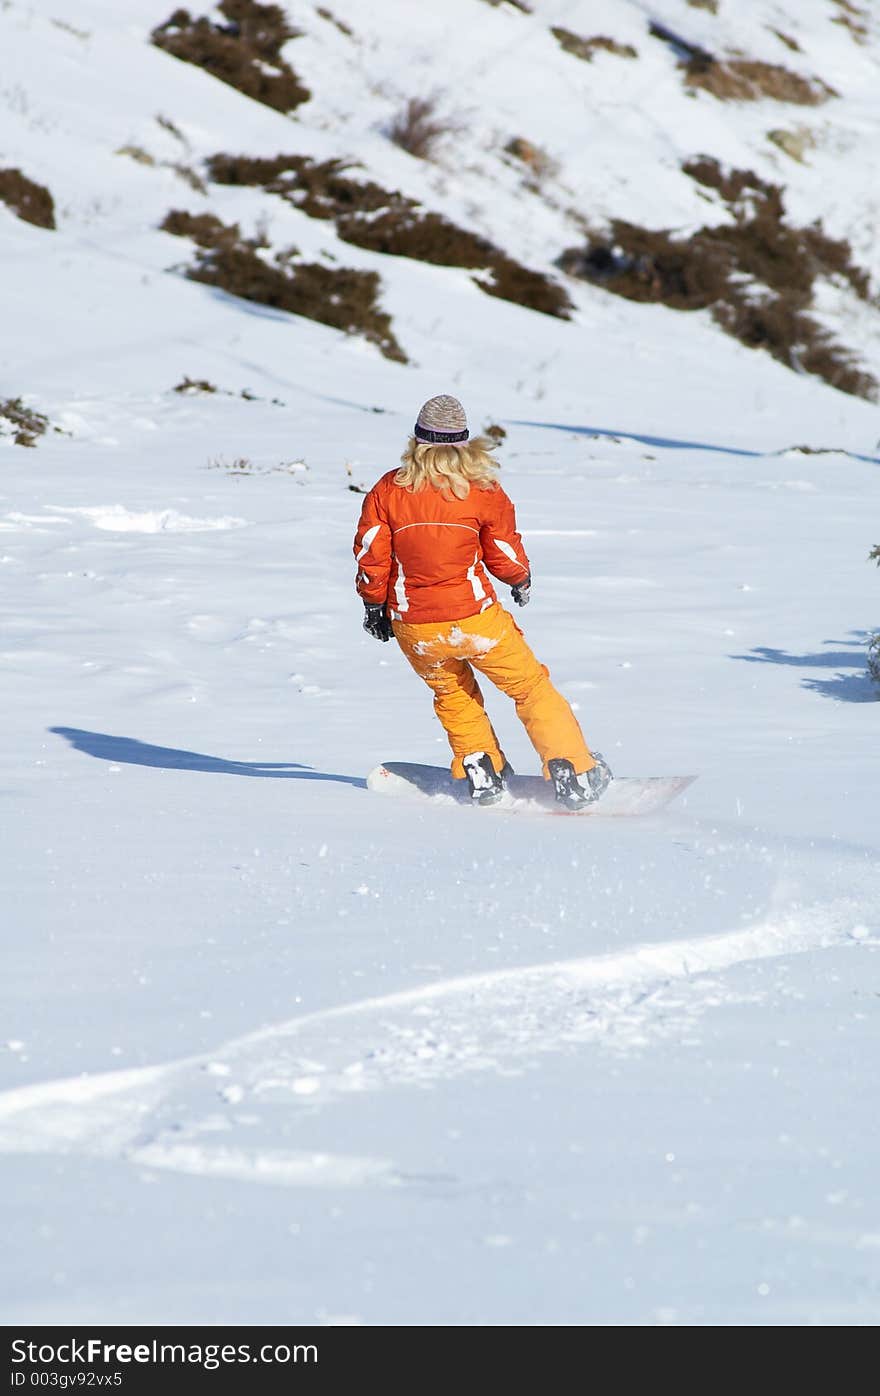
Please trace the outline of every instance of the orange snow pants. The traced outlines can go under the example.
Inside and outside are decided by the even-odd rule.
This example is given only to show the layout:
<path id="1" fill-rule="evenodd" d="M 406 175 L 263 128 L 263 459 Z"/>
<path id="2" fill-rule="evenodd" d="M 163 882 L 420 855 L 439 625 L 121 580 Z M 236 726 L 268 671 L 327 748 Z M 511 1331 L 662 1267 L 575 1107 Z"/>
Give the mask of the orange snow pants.
<path id="1" fill-rule="evenodd" d="M 506 762 L 487 712 L 474 672 L 475 668 L 515 701 L 516 711 L 543 763 L 544 776 L 548 778 L 547 761 L 556 757 L 570 760 L 579 775 L 596 765 L 570 706 L 550 682 L 548 668 L 537 661 L 512 616 L 497 602 L 481 613 L 453 622 L 411 624 L 393 621 L 394 634 L 409 663 L 434 692 L 434 709 L 448 736 L 453 753 L 452 776 L 464 779 L 463 757 L 479 750 L 488 754 L 499 773 Z"/>

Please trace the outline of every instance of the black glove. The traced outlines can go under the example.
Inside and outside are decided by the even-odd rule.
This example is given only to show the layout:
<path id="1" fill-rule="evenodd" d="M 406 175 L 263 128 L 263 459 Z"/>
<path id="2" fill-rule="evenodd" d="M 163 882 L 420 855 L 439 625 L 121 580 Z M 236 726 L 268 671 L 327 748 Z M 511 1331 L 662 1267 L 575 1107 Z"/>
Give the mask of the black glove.
<path id="1" fill-rule="evenodd" d="M 516 604 L 520 606 L 524 606 L 528 604 L 530 598 L 531 580 L 531 576 L 527 575 L 525 579 L 512 587 L 511 592 L 512 597 Z"/>
<path id="2" fill-rule="evenodd" d="M 392 638 L 393 632 L 384 604 L 364 602 L 365 610 L 363 628 L 373 637 L 383 642 L 387 642 Z"/>

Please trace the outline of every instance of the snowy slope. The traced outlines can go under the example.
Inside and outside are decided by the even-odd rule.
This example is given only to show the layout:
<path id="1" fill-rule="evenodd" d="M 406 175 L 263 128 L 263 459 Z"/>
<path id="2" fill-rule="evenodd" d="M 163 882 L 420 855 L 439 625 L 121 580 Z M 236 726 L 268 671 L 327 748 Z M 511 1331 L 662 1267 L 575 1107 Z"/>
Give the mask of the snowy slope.
<path id="1" fill-rule="evenodd" d="M 548 273 L 585 216 L 684 227 L 713 215 L 679 164 L 702 150 L 785 183 L 791 210 L 847 238 L 876 279 L 877 32 L 859 45 L 821 0 L 740 5 L 537 3 L 532 15 L 471 0 L 430 7 L 334 0 L 353 37 L 303 3 L 288 57 L 314 96 L 289 119 L 147 44 L 170 4 L 37 1 L 0 6 L 0 158 L 53 190 L 58 229 L 35 229 L 0 207 L 3 265 L 0 397 L 24 395 L 61 428 L 28 452 L 0 438 L 0 561 L 5 710 L 0 1092 L 0 1311 L 6 1321 L 736 1324 L 877 1323 L 878 872 L 876 694 L 865 673 L 864 637 L 878 626 L 877 580 L 864 558 L 878 539 L 878 410 L 737 345 L 702 317 L 633 304 L 567 279 L 575 316 L 560 322 L 482 294 L 466 271 L 367 253 L 265 192 L 214 186 L 200 196 L 175 171 L 115 153 L 126 144 L 195 168 L 216 151 L 342 157 Z M 362 634 L 349 549 L 363 489 L 395 462 L 421 400 L 444 389 L 462 396 L 473 424 L 504 423 L 503 463 L 537 579 L 523 626 L 596 744 L 621 774 L 699 772 L 699 782 L 663 816 L 623 823 L 512 817 L 376 800 L 361 783 L 378 759 L 447 760 L 426 693 L 395 652 Z M 155 229 L 173 206 L 268 230 L 271 245 L 381 273 L 383 303 L 411 362 L 395 365 L 362 340 L 184 280 L 188 245 Z M 822 135 L 803 167 L 766 142 L 766 130 L 804 114 L 686 96 L 670 49 L 646 33 L 655 16 L 698 42 L 801 66 L 843 94 L 804 116 Z M 428 86 L 466 123 L 433 164 L 413 160 L 381 133 L 404 99 Z M 875 313 L 840 293 L 828 314 L 865 363 L 880 368 Z M 639 60 L 567 55 L 547 31 L 555 24 L 633 44 Z M 517 134 L 545 148 L 558 170 L 533 194 L 502 149 Z M 488 698 L 516 766 L 536 761 L 504 700 Z M 174 394 L 184 374 L 217 384 L 215 395 Z"/>

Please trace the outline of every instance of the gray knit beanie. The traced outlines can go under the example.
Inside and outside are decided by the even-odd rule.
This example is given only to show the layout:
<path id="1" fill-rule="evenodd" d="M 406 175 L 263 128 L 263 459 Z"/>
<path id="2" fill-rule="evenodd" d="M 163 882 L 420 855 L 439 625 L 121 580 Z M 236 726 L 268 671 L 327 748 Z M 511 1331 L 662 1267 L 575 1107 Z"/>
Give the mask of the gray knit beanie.
<path id="1" fill-rule="evenodd" d="M 423 404 L 414 428 L 414 434 L 417 440 L 424 443 L 441 444 L 451 444 L 466 441 L 469 435 L 465 412 L 461 404 L 456 398 L 444 394 L 432 398 Z"/>

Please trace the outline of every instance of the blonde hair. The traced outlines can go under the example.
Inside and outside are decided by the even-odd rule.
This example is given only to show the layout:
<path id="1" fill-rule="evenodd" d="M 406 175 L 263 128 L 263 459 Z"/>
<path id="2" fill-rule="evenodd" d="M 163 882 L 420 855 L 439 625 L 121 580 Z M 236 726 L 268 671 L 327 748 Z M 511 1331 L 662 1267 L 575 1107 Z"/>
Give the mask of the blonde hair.
<path id="1" fill-rule="evenodd" d="M 472 483 L 482 490 L 491 490 L 497 487 L 496 473 L 500 466 L 490 453 L 496 444 L 487 437 L 477 437 L 461 443 L 434 444 L 422 442 L 411 436 L 401 458 L 402 464 L 395 476 L 395 483 L 413 492 L 418 492 L 429 486 L 439 491 L 447 498 L 452 495 L 461 500 L 468 496 Z"/>

